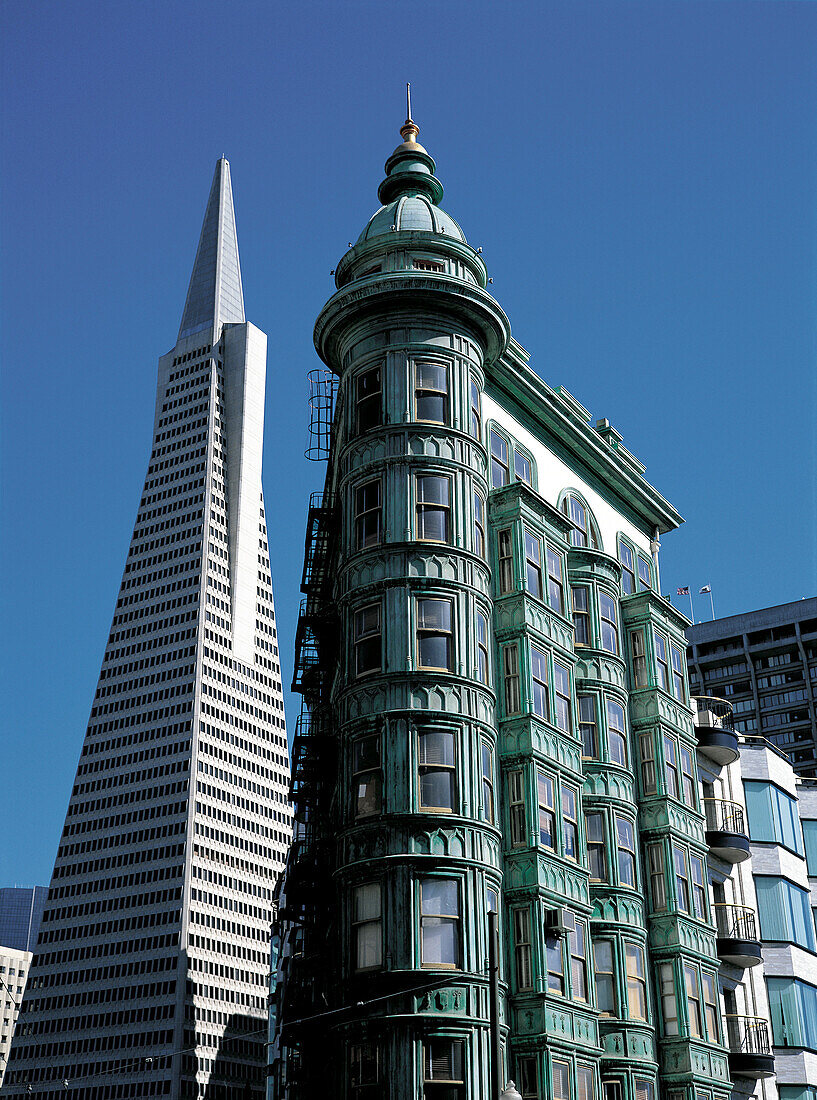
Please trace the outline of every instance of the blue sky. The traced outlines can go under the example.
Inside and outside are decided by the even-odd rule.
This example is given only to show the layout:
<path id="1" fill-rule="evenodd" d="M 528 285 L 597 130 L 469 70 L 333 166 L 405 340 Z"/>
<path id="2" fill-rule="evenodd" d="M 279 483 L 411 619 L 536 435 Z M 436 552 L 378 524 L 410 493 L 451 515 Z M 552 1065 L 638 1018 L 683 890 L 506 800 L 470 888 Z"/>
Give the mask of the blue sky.
<path id="1" fill-rule="evenodd" d="M 247 316 L 269 334 L 265 486 L 283 668 L 289 683 L 308 493 L 321 486 L 323 469 L 302 459 L 307 435 L 306 372 L 317 364 L 311 336 L 314 319 L 333 287 L 329 272 L 377 206 L 376 189 L 404 116 L 404 81 L 412 80 L 414 115 L 447 191 L 443 204 L 484 252 L 497 296 L 538 372 L 552 385 L 563 384 L 597 416 L 607 416 L 687 523 L 663 542 L 663 590 L 711 583 L 718 615 L 814 595 L 817 255 L 817 5 L 808 3 L 565 2 L 257 3 L 4 0 L 2 43 L 2 367 L 4 673 L 0 884 L 48 883 L 148 461 L 157 360 L 175 340 L 215 160 L 223 153 L 231 160 Z"/>

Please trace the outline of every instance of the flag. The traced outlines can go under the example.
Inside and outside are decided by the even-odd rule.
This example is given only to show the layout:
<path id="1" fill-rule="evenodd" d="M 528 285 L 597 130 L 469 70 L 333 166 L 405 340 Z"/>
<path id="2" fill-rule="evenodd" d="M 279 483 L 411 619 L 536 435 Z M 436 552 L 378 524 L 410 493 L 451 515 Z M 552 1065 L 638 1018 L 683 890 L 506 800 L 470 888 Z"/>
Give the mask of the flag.
<path id="1" fill-rule="evenodd" d="M 683 587 L 677 587 L 677 595 L 690 595 L 690 590 L 688 585 Z"/>
<path id="2" fill-rule="evenodd" d="M 700 588 L 699 594 L 711 593 L 711 585 L 707 584 Z"/>

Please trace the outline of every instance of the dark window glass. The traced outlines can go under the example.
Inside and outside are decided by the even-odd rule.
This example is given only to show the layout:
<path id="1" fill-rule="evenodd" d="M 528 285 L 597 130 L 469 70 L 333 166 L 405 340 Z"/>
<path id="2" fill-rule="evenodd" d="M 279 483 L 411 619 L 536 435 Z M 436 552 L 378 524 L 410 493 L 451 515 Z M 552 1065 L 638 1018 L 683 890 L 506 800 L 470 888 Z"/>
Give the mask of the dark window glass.
<path id="1" fill-rule="evenodd" d="M 416 477 L 416 533 L 419 540 L 443 542 L 449 542 L 450 514 L 450 478 L 443 476 L 433 476 L 429 475 Z"/>
<path id="2" fill-rule="evenodd" d="M 622 567 L 622 571 L 621 586 L 623 595 L 629 595 L 634 593 L 636 589 L 636 579 L 634 565 L 633 551 L 626 543 L 620 542 L 619 547 L 619 557 Z"/>
<path id="3" fill-rule="evenodd" d="M 362 433 L 383 423 L 382 413 L 381 368 L 377 366 L 357 376 L 355 397 L 356 401 L 356 420 L 357 432 Z"/>
<path id="4" fill-rule="evenodd" d="M 652 568 L 650 558 L 640 553 L 638 555 L 638 584 L 639 590 L 646 590 L 652 588 Z"/>
<path id="5" fill-rule="evenodd" d="M 355 613 L 354 628 L 355 671 L 358 676 L 380 670 L 382 666 L 381 610 L 380 603 L 369 605 Z"/>
<path id="6" fill-rule="evenodd" d="M 453 811 L 455 807 L 455 783 L 456 779 L 455 744 L 453 732 L 438 730 L 423 730 L 418 735 L 420 807 L 425 810 Z"/>
<path id="7" fill-rule="evenodd" d="M 417 658 L 419 667 L 449 671 L 453 671 L 452 601 L 443 599 L 417 599 Z"/>
<path id="8" fill-rule="evenodd" d="M 498 488 L 510 483 L 510 473 L 508 444 L 504 437 L 491 428 L 490 435 L 491 465 L 491 482 L 492 488 Z"/>
<path id="9" fill-rule="evenodd" d="M 546 652 L 532 645 L 531 650 L 532 682 L 532 707 L 534 714 L 550 722 L 549 690 L 547 662 L 549 657 Z"/>
<path id="10" fill-rule="evenodd" d="M 526 586 L 529 592 L 538 598 L 542 598 L 542 545 L 539 538 L 525 530 L 526 576 Z"/>
<path id="11" fill-rule="evenodd" d="M 548 546 L 547 549 L 548 593 L 549 605 L 560 614 L 564 614 L 564 597 L 563 564 L 561 555 Z"/>
<path id="12" fill-rule="evenodd" d="M 360 549 L 379 544 L 382 538 L 381 480 L 377 479 L 355 488 L 355 549 Z"/>
<path id="13" fill-rule="evenodd" d="M 514 467 L 516 479 L 524 482 L 530 486 L 532 483 L 532 469 L 530 460 L 523 454 L 517 450 L 514 450 Z"/>
<path id="14" fill-rule="evenodd" d="M 446 365 L 430 362 L 420 362 L 415 365 L 415 412 L 417 420 L 443 424 L 448 423 L 448 373 Z"/>
<path id="15" fill-rule="evenodd" d="M 382 804 L 382 779 L 380 734 L 374 734 L 360 738 L 353 745 L 353 787 L 355 816 L 360 817 L 380 813 Z"/>

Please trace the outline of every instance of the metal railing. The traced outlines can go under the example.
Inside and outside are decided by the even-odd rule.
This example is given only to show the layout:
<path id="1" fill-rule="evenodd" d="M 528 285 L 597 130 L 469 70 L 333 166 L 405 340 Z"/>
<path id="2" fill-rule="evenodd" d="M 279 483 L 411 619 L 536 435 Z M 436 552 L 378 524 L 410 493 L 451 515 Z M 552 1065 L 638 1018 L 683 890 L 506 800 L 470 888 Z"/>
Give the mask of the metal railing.
<path id="1" fill-rule="evenodd" d="M 757 929 L 756 914 L 751 908 L 731 903 L 714 903 L 716 924 L 718 936 L 724 939 L 729 939 L 759 941 Z"/>
<path id="2" fill-rule="evenodd" d="M 769 1025 L 765 1019 L 756 1017 L 729 1014 L 725 1016 L 728 1046 L 731 1052 L 753 1055 L 771 1055 L 772 1051 L 769 1035 Z"/>
<path id="3" fill-rule="evenodd" d="M 697 712 L 695 722 L 699 727 L 710 727 L 734 732 L 734 715 L 732 705 L 727 701 L 718 697 L 710 696 L 692 696 L 691 701 Z"/>
<path id="4" fill-rule="evenodd" d="M 738 803 L 729 800 L 709 798 L 703 799 L 707 830 L 724 832 L 748 836 L 745 824 L 745 814 L 742 806 Z"/>

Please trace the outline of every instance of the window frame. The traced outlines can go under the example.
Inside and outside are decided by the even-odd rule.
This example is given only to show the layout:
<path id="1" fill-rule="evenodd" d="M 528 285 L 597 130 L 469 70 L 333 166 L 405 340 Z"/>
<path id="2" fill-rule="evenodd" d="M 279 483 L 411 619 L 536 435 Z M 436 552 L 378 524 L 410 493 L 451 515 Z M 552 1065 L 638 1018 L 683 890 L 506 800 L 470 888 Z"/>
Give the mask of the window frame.
<path id="1" fill-rule="evenodd" d="M 476 556 L 483 560 L 487 559 L 486 558 L 485 513 L 485 501 L 481 493 L 477 489 L 473 489 L 473 496 L 474 520 L 473 532 L 474 536 L 474 543 L 473 550 Z"/>
<path id="2" fill-rule="evenodd" d="M 450 391 L 451 373 L 448 363 L 439 361 L 429 358 L 418 358 L 413 360 L 413 391 L 414 395 L 413 408 L 415 422 L 445 426 L 450 425 Z M 420 415 L 420 402 L 427 400 L 436 399 L 442 403 L 443 419 L 425 417 Z M 442 371 L 445 384 L 442 390 L 428 383 L 423 381 L 421 372 L 424 367 L 430 367 Z"/>
<path id="3" fill-rule="evenodd" d="M 647 1021 L 649 1013 L 646 972 L 646 955 L 643 945 L 628 939 L 624 939 L 625 983 L 627 994 L 627 1014 L 629 1020 Z M 643 1015 L 633 1013 L 633 995 L 640 1000 L 643 1006 Z M 636 964 L 635 971 L 631 970 L 631 956 L 635 958 Z M 638 965 L 640 959 L 640 974 Z"/>
<path id="4" fill-rule="evenodd" d="M 635 552 L 633 546 L 619 535 L 618 542 L 618 560 L 622 567 L 621 584 L 622 598 L 634 594 L 637 590 L 637 577 L 635 563 Z M 625 552 L 629 557 L 629 561 L 625 563 Z M 625 577 L 632 579 L 625 582 Z"/>
<path id="5" fill-rule="evenodd" d="M 634 822 L 630 818 L 623 814 L 615 812 L 614 817 L 615 837 L 617 857 L 616 861 L 618 884 L 620 888 L 637 889 L 636 831 Z M 623 868 L 629 864 L 632 870 L 632 882 L 627 882 Z M 628 844 L 622 836 L 621 825 L 630 830 L 631 837 L 627 838 L 632 842 Z"/>
<path id="6" fill-rule="evenodd" d="M 438 473 L 419 472 L 414 474 L 414 494 L 415 500 L 414 533 L 416 541 L 446 545 L 451 544 L 452 524 L 452 476 Z M 426 501 L 421 494 L 423 482 L 437 482 L 445 486 L 444 495 L 446 500 L 438 501 L 430 499 Z M 445 537 L 433 537 L 425 532 L 426 514 L 430 516 L 440 514 Z"/>
<path id="7" fill-rule="evenodd" d="M 510 527 L 497 530 L 497 558 L 498 568 L 497 575 L 499 596 L 514 592 L 515 587 L 514 553 L 513 544 L 513 533 Z"/>
<path id="8" fill-rule="evenodd" d="M 474 631 L 476 654 L 476 662 L 475 671 L 477 681 L 485 686 L 488 685 L 490 676 L 489 635 L 488 617 L 482 609 L 476 608 L 474 614 Z"/>
<path id="9" fill-rule="evenodd" d="M 351 922 L 355 964 L 353 968 L 356 973 L 367 972 L 383 969 L 384 956 L 383 931 L 383 884 L 381 879 L 374 879 L 352 886 L 353 902 L 351 909 Z M 361 946 L 361 931 L 375 925 L 376 949 L 377 961 L 366 965 L 359 965 Z M 377 916 L 357 917 L 359 891 L 364 890 L 370 887 L 376 887 L 378 902 Z"/>
<path id="10" fill-rule="evenodd" d="M 366 480 L 355 485 L 353 491 L 354 511 L 353 516 L 354 546 L 355 552 L 383 544 L 383 486 L 382 477 L 378 476 Z M 361 495 L 373 486 L 377 486 L 377 502 L 375 506 L 365 506 L 365 502 Z M 361 537 L 368 519 L 371 515 L 375 515 L 376 533 L 373 539 L 370 535 Z"/>
<path id="11" fill-rule="evenodd" d="M 592 511 L 583 497 L 574 490 L 569 490 L 564 493 L 561 504 L 561 509 L 571 522 L 571 529 L 568 535 L 568 541 L 572 547 L 598 550 L 602 549 L 601 540 L 598 525 Z M 584 513 L 584 525 L 578 522 L 574 513 L 573 504 Z M 580 539 L 575 536 L 575 531 L 580 532 Z"/>
<path id="12" fill-rule="evenodd" d="M 577 708 L 579 731 L 582 742 L 582 758 L 589 760 L 599 760 L 599 742 L 597 701 L 598 697 L 596 693 L 582 693 L 577 696 Z M 592 740 L 592 753 L 587 753 L 587 742 L 585 734 L 589 729 Z M 588 719 L 582 712 L 588 709 L 587 703 L 592 711 L 592 718 Z"/>
<path id="13" fill-rule="evenodd" d="M 525 559 L 525 588 L 529 595 L 544 602 L 543 573 L 543 542 L 542 537 L 523 524 L 523 539 Z"/>
<path id="14" fill-rule="evenodd" d="M 481 777 L 481 807 L 483 819 L 490 824 L 495 824 L 496 815 L 495 802 L 494 751 L 488 739 L 482 738 L 480 742 Z"/>
<path id="15" fill-rule="evenodd" d="M 492 489 L 503 488 L 511 483 L 511 467 L 510 460 L 511 446 L 508 438 L 493 425 L 489 429 L 490 484 Z M 504 447 L 504 463 L 502 459 L 502 447 L 495 451 L 494 444 L 495 440 Z M 495 471 L 504 471 L 504 478 L 502 474 L 498 479 L 495 475 Z"/>
<path id="16" fill-rule="evenodd" d="M 582 584 L 577 585 L 571 585 L 572 618 L 574 626 L 574 646 L 579 647 L 587 647 L 592 646 L 593 639 L 592 622 L 590 607 L 590 593 L 589 586 Z M 584 633 L 584 639 L 580 641 L 579 634 Z M 582 630 L 579 629 L 578 623 L 582 623 Z M 578 595 L 584 593 L 583 597 Z"/>
<path id="17" fill-rule="evenodd" d="M 564 563 L 562 554 L 548 543 L 546 541 L 545 546 L 546 572 L 547 576 L 547 601 L 549 606 L 560 615 L 566 615 L 564 571 Z"/>
<path id="18" fill-rule="evenodd" d="M 432 969 L 461 970 L 462 957 L 462 879 L 436 874 L 424 875 L 418 879 L 419 948 L 421 969 Z M 442 962 L 435 960 L 425 961 L 425 928 L 435 926 L 426 922 L 435 920 L 439 922 L 444 920 L 453 925 L 456 958 L 454 962 Z M 433 882 L 454 884 L 457 902 L 455 914 L 424 912 L 423 886 Z"/>
<path id="19" fill-rule="evenodd" d="M 532 923 L 529 905 L 516 906 L 511 909 L 514 953 L 514 972 L 516 991 L 533 990 L 533 960 Z"/>
<path id="20" fill-rule="evenodd" d="M 537 846 L 558 854 L 556 792 L 556 779 L 539 766 L 536 770 L 537 790 Z M 542 823 L 546 821 L 550 823 L 550 843 L 543 839 L 546 834 Z M 543 800 L 543 791 L 546 796 Z"/>
<path id="21" fill-rule="evenodd" d="M 383 810 L 383 772 L 382 749 L 382 736 L 379 731 L 372 733 L 366 733 L 356 738 L 352 743 L 351 749 L 352 755 L 352 777 L 353 818 L 357 820 L 382 814 Z M 360 785 L 366 776 L 374 776 L 377 780 L 377 808 L 360 813 Z M 377 748 L 377 766 L 359 767 L 358 752 L 366 741 L 376 742 Z"/>
<path id="22" fill-rule="evenodd" d="M 599 590 L 600 641 L 601 649 L 614 655 L 619 655 L 620 650 L 619 631 L 619 622 L 617 600 L 604 590 Z"/>
<path id="23" fill-rule="evenodd" d="M 377 600 L 356 609 L 353 613 L 353 633 L 354 675 L 357 679 L 383 672 L 383 615 L 382 600 Z M 363 647 L 374 643 L 375 638 L 379 639 L 379 659 L 377 665 L 361 668 L 361 654 L 365 651 Z M 362 617 L 373 609 L 377 609 L 377 621 L 376 626 L 368 630 L 361 630 L 361 625 L 366 621 Z"/>
<path id="24" fill-rule="evenodd" d="M 415 607 L 415 666 L 417 670 L 434 672 L 453 673 L 456 665 L 455 644 L 455 602 L 453 597 L 447 597 L 428 595 L 418 595 L 414 597 Z M 435 638 L 445 639 L 447 660 L 447 665 L 423 664 L 423 644 Z M 448 625 L 421 625 L 421 605 L 435 603 L 448 608 Z"/>
<path id="25" fill-rule="evenodd" d="M 419 813 L 455 813 L 459 811 L 458 798 L 458 764 L 457 739 L 455 731 L 441 726 L 423 724 L 416 728 L 417 792 L 417 808 Z M 424 777 L 433 774 L 445 774 L 449 779 L 450 805 L 438 804 L 424 801 L 423 786 Z M 424 759 L 423 749 L 424 739 L 429 739 L 435 736 L 447 738 L 451 749 L 451 761 Z"/>
<path id="26" fill-rule="evenodd" d="M 383 426 L 384 422 L 383 397 L 383 363 L 365 368 L 355 375 L 354 384 L 355 389 L 354 414 L 354 427 L 356 435 L 362 435 L 377 427 Z M 361 385 L 366 377 L 377 373 L 377 388 L 370 393 L 361 395 Z M 375 398 L 377 398 L 376 405 L 377 409 L 376 418 L 370 422 L 364 420 L 361 407 L 375 404 Z"/>
<path id="27" fill-rule="evenodd" d="M 521 713 L 522 708 L 521 695 L 521 675 L 518 643 L 515 641 L 502 645 L 503 679 L 503 698 L 505 715 L 509 717 Z M 513 650 L 513 660 L 509 657 Z"/>
<path id="28" fill-rule="evenodd" d="M 470 435 L 481 443 L 482 420 L 481 401 L 481 392 L 478 384 L 472 374 L 469 379 L 470 423 Z"/>

